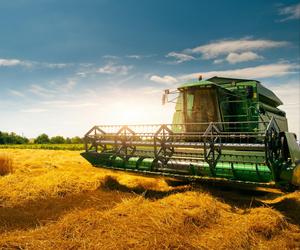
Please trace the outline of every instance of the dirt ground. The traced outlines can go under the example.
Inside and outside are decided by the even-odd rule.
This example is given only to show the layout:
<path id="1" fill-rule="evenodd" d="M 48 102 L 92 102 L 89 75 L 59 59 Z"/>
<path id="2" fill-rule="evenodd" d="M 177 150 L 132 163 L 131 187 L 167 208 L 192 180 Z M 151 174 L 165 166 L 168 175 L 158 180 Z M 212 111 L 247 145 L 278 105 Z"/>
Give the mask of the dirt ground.
<path id="1" fill-rule="evenodd" d="M 300 191 L 287 194 L 261 191 L 235 189 L 231 187 L 181 183 L 160 178 L 150 178 L 126 174 L 93 167 L 81 157 L 77 151 L 34 150 L 27 149 L 1 149 L 0 154 L 6 154 L 13 159 L 13 173 L 0 178 L 0 249 L 300 249 Z"/>

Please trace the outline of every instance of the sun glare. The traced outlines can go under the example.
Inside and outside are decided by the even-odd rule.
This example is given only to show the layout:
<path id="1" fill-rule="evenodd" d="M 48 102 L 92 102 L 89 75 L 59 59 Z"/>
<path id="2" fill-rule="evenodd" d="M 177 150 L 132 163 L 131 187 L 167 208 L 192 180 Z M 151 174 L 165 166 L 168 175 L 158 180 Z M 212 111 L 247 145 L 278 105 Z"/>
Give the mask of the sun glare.
<path id="1" fill-rule="evenodd" d="M 119 102 L 112 105 L 108 108 L 105 121 L 106 123 L 108 122 L 112 124 L 123 124 L 127 125 L 138 124 L 153 124 L 166 123 L 170 123 L 172 120 L 173 107 L 166 107 L 159 104 L 161 103 L 153 103 L 148 101 L 146 102 L 142 102 L 138 107 L 136 103 L 128 102 Z"/>

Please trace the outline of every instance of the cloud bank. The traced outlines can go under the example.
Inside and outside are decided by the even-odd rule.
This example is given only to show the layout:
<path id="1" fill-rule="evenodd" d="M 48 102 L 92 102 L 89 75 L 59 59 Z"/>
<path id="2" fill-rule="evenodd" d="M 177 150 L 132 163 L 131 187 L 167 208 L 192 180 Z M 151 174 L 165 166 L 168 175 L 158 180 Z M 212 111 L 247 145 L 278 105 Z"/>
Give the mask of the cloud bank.
<path id="1" fill-rule="evenodd" d="M 195 57 L 187 54 L 174 52 L 171 52 L 166 55 L 167 58 L 173 58 L 175 59 L 175 63 L 180 64 L 178 63 L 182 63 L 188 61 L 195 60 Z"/>
<path id="2" fill-rule="evenodd" d="M 237 78 L 243 78 L 256 79 L 261 78 L 276 77 L 288 75 L 298 73 L 300 66 L 296 64 L 288 63 L 277 63 L 273 64 L 268 64 L 251 67 L 241 68 L 229 70 L 216 71 L 198 72 L 176 76 L 170 76 L 168 75 L 164 76 L 152 75 L 149 80 L 156 82 L 168 85 L 198 79 L 199 75 L 201 75 L 205 78 L 210 78 L 214 76 L 230 77 Z"/>
<path id="3" fill-rule="evenodd" d="M 110 62 L 102 67 L 98 68 L 96 72 L 98 73 L 107 74 L 114 74 L 127 75 L 129 72 L 133 67 L 132 66 L 122 65 L 118 65 L 114 63 Z"/>
<path id="4" fill-rule="evenodd" d="M 284 22 L 290 20 L 295 20 L 300 18 L 300 3 L 297 4 L 288 6 L 286 6 L 279 8 L 278 12 L 280 13 L 278 14 L 284 17 L 279 21 Z"/>
<path id="5" fill-rule="evenodd" d="M 151 81 L 155 82 L 169 85 L 177 83 L 179 81 L 176 78 L 168 75 L 162 77 L 157 75 L 152 75 L 150 78 Z"/>
<path id="6" fill-rule="evenodd" d="M 203 59 L 213 59 L 218 57 L 222 55 L 227 55 L 231 53 L 237 53 L 253 51 L 275 48 L 286 46 L 288 43 L 285 41 L 277 41 L 258 39 L 253 39 L 243 38 L 236 40 L 221 40 L 203 45 L 190 49 L 184 50 L 188 53 L 195 54 L 201 54 Z"/>

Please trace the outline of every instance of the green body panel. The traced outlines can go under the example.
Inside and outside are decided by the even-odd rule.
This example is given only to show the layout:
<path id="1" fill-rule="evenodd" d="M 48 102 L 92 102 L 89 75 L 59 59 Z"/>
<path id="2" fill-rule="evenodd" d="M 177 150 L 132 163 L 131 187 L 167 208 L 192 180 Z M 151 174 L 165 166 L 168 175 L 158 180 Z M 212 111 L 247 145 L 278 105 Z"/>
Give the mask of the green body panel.
<path id="1" fill-rule="evenodd" d="M 113 167 L 121 168 L 126 167 L 126 168 L 129 166 L 125 165 L 125 160 L 118 156 L 112 158 L 112 162 L 111 162 Z"/>
<path id="2" fill-rule="evenodd" d="M 143 160 L 142 158 L 140 162 L 138 162 L 137 167 L 138 169 L 142 170 L 146 170 L 150 171 L 152 168 L 154 160 L 153 158 L 144 158 Z"/>
<path id="3" fill-rule="evenodd" d="M 137 168 L 137 163 L 139 159 L 138 157 L 131 157 L 127 160 L 126 164 L 126 168 L 130 168 L 133 169 Z"/>
<path id="4" fill-rule="evenodd" d="M 232 151 L 229 151 L 230 154 L 222 156 L 224 160 L 229 158 L 225 157 L 231 157 L 231 160 L 227 162 L 221 160 L 217 164 L 215 168 L 215 173 L 216 174 L 212 175 L 209 165 L 205 162 L 200 162 L 196 164 L 191 163 L 185 170 L 187 175 L 202 176 L 224 178 L 232 180 L 246 181 L 257 182 L 269 182 L 273 181 L 272 174 L 269 168 L 265 164 L 259 163 L 261 164 L 255 163 L 255 159 L 243 154 L 245 152 L 240 152 L 235 155 L 232 154 Z M 120 157 L 114 157 L 112 154 L 109 158 L 107 155 L 95 152 L 85 152 L 80 154 L 95 166 L 103 166 L 115 168 L 134 169 L 145 171 L 151 171 L 155 168 L 160 167 L 155 165 L 156 164 L 154 158 L 147 158 L 131 157 L 127 162 Z M 166 168 L 164 168 L 160 171 L 165 172 L 170 172 L 175 173 L 173 168 L 171 172 Z M 107 161 L 108 158 L 111 161 Z"/>
<path id="5" fill-rule="evenodd" d="M 194 175 L 205 176 L 223 178 L 234 180 L 244 181 L 259 182 L 269 182 L 273 181 L 272 174 L 270 170 L 267 166 L 263 165 L 250 164 L 242 163 L 237 163 L 219 162 L 215 168 L 215 175 L 213 176 L 207 163 L 203 163 L 201 167 L 193 166 Z"/>
<path id="6" fill-rule="evenodd" d="M 82 158 L 83 157 L 93 165 L 96 166 L 103 166 L 120 168 L 135 169 L 142 170 L 146 170 L 150 171 L 152 168 L 154 160 L 153 158 L 149 158 L 131 157 L 126 161 L 120 157 L 116 157 L 113 153 L 108 154 L 106 153 L 100 153 L 93 151 L 89 151 L 91 152 L 85 152 L 81 153 Z"/>

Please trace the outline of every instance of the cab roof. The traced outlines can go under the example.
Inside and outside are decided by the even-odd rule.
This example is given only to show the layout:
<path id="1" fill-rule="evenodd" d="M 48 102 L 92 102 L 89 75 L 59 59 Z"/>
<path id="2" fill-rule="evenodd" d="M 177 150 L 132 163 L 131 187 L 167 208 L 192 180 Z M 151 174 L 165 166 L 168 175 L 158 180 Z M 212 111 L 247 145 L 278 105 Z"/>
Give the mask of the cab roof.
<path id="1" fill-rule="evenodd" d="M 250 79 L 230 78 L 214 76 L 214 77 L 210 78 L 206 80 L 203 80 L 196 82 L 185 83 L 181 85 L 178 89 L 182 89 L 187 88 L 199 86 L 210 85 L 216 85 L 224 88 L 229 87 L 225 85 L 236 83 L 243 83 L 256 84 L 257 89 L 257 93 L 265 98 L 269 99 L 276 107 L 283 104 L 281 100 L 274 94 L 274 92 L 267 88 L 262 85 L 259 81 Z"/>

